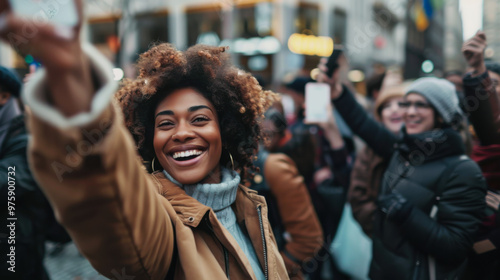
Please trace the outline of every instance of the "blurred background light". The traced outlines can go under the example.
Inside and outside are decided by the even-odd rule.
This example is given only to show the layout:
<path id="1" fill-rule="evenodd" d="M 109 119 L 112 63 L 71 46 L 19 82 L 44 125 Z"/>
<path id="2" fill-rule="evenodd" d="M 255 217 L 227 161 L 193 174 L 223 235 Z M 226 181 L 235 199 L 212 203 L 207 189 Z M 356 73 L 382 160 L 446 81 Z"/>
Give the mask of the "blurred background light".
<path id="1" fill-rule="evenodd" d="M 314 55 L 320 56 L 327 57 L 331 55 L 334 49 L 334 43 L 332 38 L 324 36 L 318 36 L 301 34 L 295 33 L 290 36 L 288 42 L 288 47 L 290 51 L 297 54 Z"/>
<path id="2" fill-rule="evenodd" d="M 495 55 L 495 51 L 492 48 L 488 47 L 487 49 L 486 47 L 485 54 L 485 58 L 491 58 Z"/>
<path id="3" fill-rule="evenodd" d="M 200 34 L 197 39 L 197 44 L 203 44 L 213 46 L 219 46 L 220 42 L 220 39 L 216 32 L 206 32 L 201 34 Z"/>
<path id="4" fill-rule="evenodd" d="M 251 57 L 248 61 L 248 66 L 251 71 L 261 71 L 265 70 L 268 66 L 268 61 L 265 56 L 260 55 L 259 56 L 255 56 Z"/>
<path id="5" fill-rule="evenodd" d="M 35 61 L 34 60 L 33 56 L 29 55 L 28 54 L 25 58 L 25 62 L 30 65 L 31 64 Z"/>
<path id="6" fill-rule="evenodd" d="M 433 62 L 429 60 L 425 60 L 422 64 L 422 66 L 421 67 L 423 72 L 429 74 L 427 73 L 431 73 L 434 69 L 434 65 Z"/>
<path id="7" fill-rule="evenodd" d="M 123 79 L 124 75 L 124 71 L 120 68 L 115 68 L 111 71 L 113 71 L 114 79 L 117 81 L 119 81 Z"/>
<path id="8" fill-rule="evenodd" d="M 258 51 L 263 54 L 273 54 L 279 52 L 281 48 L 281 45 L 278 39 L 272 36 L 268 36 L 261 39 L 258 46 Z"/>
<path id="9" fill-rule="evenodd" d="M 310 75 L 311 79 L 316 80 L 317 76 L 320 72 L 320 69 L 319 68 L 315 68 L 310 71 Z"/>
<path id="10" fill-rule="evenodd" d="M 358 70 L 352 70 L 348 72 L 348 77 L 350 81 L 356 83 L 361 82 L 365 79 L 365 75 L 362 71 Z"/>

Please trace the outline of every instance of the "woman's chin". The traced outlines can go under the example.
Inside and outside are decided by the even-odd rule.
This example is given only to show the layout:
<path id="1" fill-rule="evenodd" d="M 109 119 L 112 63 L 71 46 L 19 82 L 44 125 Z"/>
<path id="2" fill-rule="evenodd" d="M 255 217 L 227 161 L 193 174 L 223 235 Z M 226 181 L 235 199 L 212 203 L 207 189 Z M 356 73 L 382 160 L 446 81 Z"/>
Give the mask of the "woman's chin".
<path id="1" fill-rule="evenodd" d="M 199 170 L 187 170 L 183 171 L 174 171 L 175 176 L 169 173 L 174 179 L 182 185 L 188 185 L 199 184 L 199 183 L 203 184 L 207 184 L 220 183 L 220 174 L 216 172 L 215 173 L 211 172 L 207 173 Z"/>

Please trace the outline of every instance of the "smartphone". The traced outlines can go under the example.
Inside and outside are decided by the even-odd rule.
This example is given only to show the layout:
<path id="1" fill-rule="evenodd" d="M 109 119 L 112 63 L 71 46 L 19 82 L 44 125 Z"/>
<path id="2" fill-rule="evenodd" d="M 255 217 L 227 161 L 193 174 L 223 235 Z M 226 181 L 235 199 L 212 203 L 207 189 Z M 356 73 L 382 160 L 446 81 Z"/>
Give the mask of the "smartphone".
<path id="1" fill-rule="evenodd" d="M 74 0 L 9 0 L 10 6 L 13 12 L 22 17 L 36 21 L 47 21 L 55 25 L 70 26 L 75 26 L 78 22 L 78 15 Z"/>
<path id="2" fill-rule="evenodd" d="M 324 122 L 328 120 L 327 104 L 330 102 L 330 86 L 325 83 L 317 83 L 311 82 L 306 84 L 305 102 L 306 106 L 306 120 L 312 122 Z"/>
<path id="3" fill-rule="evenodd" d="M 328 68 L 326 73 L 328 77 L 331 77 L 334 71 L 339 67 L 338 60 L 340 56 L 343 52 L 343 47 L 341 46 L 335 46 L 335 48 L 331 55 L 328 59 L 326 66 Z"/>

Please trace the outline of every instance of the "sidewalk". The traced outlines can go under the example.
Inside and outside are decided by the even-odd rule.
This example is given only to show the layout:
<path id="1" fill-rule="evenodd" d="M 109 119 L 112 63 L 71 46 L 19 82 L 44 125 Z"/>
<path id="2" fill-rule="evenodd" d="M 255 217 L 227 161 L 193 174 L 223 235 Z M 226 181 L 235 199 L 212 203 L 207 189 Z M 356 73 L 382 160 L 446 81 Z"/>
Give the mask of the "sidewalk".
<path id="1" fill-rule="evenodd" d="M 47 242 L 46 245 L 46 255 L 44 263 L 51 280 L 102 280 L 109 279 L 96 272 L 87 260 L 81 255 L 79 253 L 76 247 L 72 242 L 65 245 L 62 251 L 58 254 L 51 256 L 50 253 L 55 247 L 53 243 Z"/>

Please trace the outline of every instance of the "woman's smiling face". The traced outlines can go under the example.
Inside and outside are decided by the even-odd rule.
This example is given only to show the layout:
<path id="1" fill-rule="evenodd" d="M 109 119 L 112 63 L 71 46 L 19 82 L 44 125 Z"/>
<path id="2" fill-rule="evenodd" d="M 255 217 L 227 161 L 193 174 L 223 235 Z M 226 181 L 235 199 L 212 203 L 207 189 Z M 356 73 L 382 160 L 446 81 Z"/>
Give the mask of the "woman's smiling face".
<path id="1" fill-rule="evenodd" d="M 406 96 L 403 102 L 400 103 L 400 106 L 404 108 L 404 112 L 403 116 L 406 128 L 407 134 L 413 134 L 422 133 L 426 131 L 429 131 L 435 128 L 435 115 L 434 111 L 432 107 L 425 97 L 419 94 L 415 93 L 411 93 Z"/>
<path id="2" fill-rule="evenodd" d="M 155 124 L 153 145 L 158 162 L 172 177 L 182 184 L 209 183 L 219 183 L 221 178 L 219 161 L 221 157 L 222 143 L 217 113 L 213 105 L 199 92 L 192 88 L 182 88 L 174 91 L 166 96 L 159 104 L 155 112 Z"/>
<path id="3" fill-rule="evenodd" d="M 399 102 L 403 101 L 403 97 L 393 97 L 386 101 L 382 104 L 381 117 L 382 122 L 386 128 L 394 134 L 398 134 L 400 131 L 403 124 L 403 111 L 399 105 Z"/>

